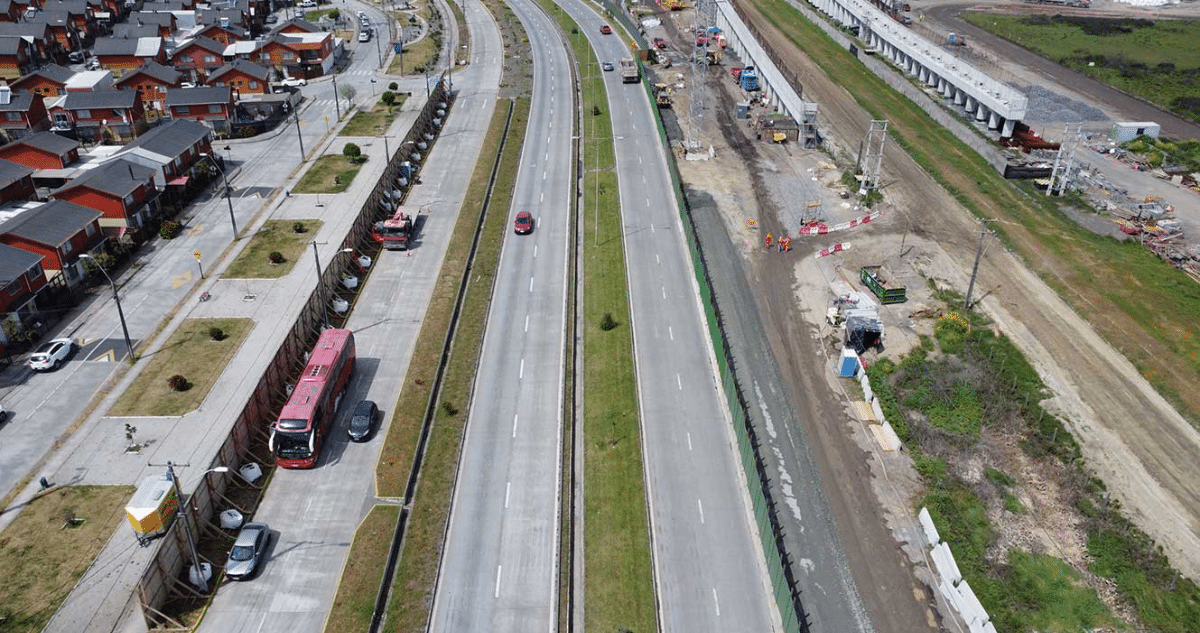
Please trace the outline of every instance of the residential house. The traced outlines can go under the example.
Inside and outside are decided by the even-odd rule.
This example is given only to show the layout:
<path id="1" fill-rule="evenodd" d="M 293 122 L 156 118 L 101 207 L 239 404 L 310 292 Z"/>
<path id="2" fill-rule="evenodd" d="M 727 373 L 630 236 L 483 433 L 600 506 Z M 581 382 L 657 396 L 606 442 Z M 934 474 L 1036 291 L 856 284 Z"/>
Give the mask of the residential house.
<path id="1" fill-rule="evenodd" d="M 62 200 L 53 200 L 34 208 L 25 210 L 0 224 L 0 244 L 18 248 L 42 257 L 41 265 L 48 277 L 53 278 L 60 274 L 64 276 L 67 285 L 74 285 L 85 278 L 83 267 L 78 254 L 95 252 L 106 239 L 98 221 L 104 215 L 99 211 Z"/>
<path id="2" fill-rule="evenodd" d="M 240 59 L 236 59 L 231 63 L 219 68 L 209 75 L 208 82 L 209 86 L 228 86 L 235 91 L 235 101 L 243 95 L 250 94 L 269 94 L 268 81 L 274 71 L 255 63 Z"/>
<path id="3" fill-rule="evenodd" d="M 79 33 L 80 38 L 87 40 L 94 37 L 97 31 L 95 16 L 92 7 L 88 6 L 88 0 L 45 0 L 41 10 L 35 18 L 43 14 L 66 11 L 68 23 Z"/>
<path id="4" fill-rule="evenodd" d="M 79 160 L 79 142 L 47 131 L 41 131 L 13 141 L 0 148 L 0 159 L 23 165 L 34 170 L 53 169 L 65 169 Z"/>
<path id="5" fill-rule="evenodd" d="M 207 37 L 199 36 L 184 41 L 176 48 L 171 57 L 171 61 L 175 68 L 186 74 L 198 83 L 202 83 L 211 71 L 216 69 L 224 63 L 223 55 L 227 45 Z"/>
<path id="6" fill-rule="evenodd" d="M 293 18 L 276 25 L 269 33 L 272 36 L 278 33 L 319 33 L 323 30 L 318 26 L 308 21 L 301 18 Z"/>
<path id="7" fill-rule="evenodd" d="M 149 12 L 151 11 L 162 12 L 175 12 L 194 11 L 196 7 L 196 0 L 145 0 L 142 4 L 141 10 Z"/>
<path id="8" fill-rule="evenodd" d="M 35 60 L 31 53 L 32 47 L 27 40 L 19 36 L 0 36 L 0 78 L 9 81 L 14 81 L 32 70 Z"/>
<path id="9" fill-rule="evenodd" d="M 167 58 L 162 37 L 141 37 L 136 39 L 98 38 L 93 47 L 93 53 L 102 67 L 121 72 L 138 67 L 148 62 L 154 62 L 165 65 Z"/>
<path id="10" fill-rule="evenodd" d="M 132 229 L 143 227 L 158 215 L 158 189 L 155 183 L 157 170 L 122 159 L 115 159 L 86 171 L 51 194 L 52 199 L 64 200 L 99 211 L 103 214 L 99 221 L 101 228 L 110 236 L 119 238 L 124 236 Z"/>
<path id="11" fill-rule="evenodd" d="M 165 97 L 169 88 L 180 87 L 182 74 L 173 68 L 156 63 L 151 62 L 125 73 L 116 83 L 116 87 L 120 89 L 135 89 L 142 101 L 144 108 L 148 111 L 165 111 Z"/>
<path id="12" fill-rule="evenodd" d="M 124 143 L 137 137 L 148 128 L 142 100 L 135 91 L 121 90 L 104 90 L 92 92 L 69 92 L 61 103 L 55 105 L 56 123 L 60 120 L 58 116 L 60 109 L 67 114 L 77 139 L 94 142 Z"/>
<path id="13" fill-rule="evenodd" d="M 203 25 L 218 25 L 228 27 L 248 27 L 249 23 L 247 15 L 239 9 L 234 8 L 232 9 L 217 9 L 197 10 L 196 15 L 197 23 Z"/>
<path id="14" fill-rule="evenodd" d="M 107 70 L 89 70 L 75 73 L 67 82 L 65 88 L 67 93 L 78 92 L 89 92 L 114 89 L 115 84 L 112 71 Z"/>
<path id="15" fill-rule="evenodd" d="M 11 0 L 0 0 L 0 22 L 13 23 L 19 22 L 23 18 L 24 9 L 22 5 Z"/>
<path id="16" fill-rule="evenodd" d="M 117 20 L 125 15 L 127 3 L 122 0 L 87 0 L 87 3 L 91 8 L 98 21 L 110 26 Z"/>
<path id="17" fill-rule="evenodd" d="M 49 129 L 51 124 L 50 117 L 42 97 L 26 91 L 14 91 L 7 86 L 0 86 L 0 137 L 7 139 L 21 138 L 31 133 Z"/>
<path id="18" fill-rule="evenodd" d="M 170 39 L 178 27 L 176 17 L 172 12 L 155 12 L 139 11 L 131 13 L 128 17 L 127 23 L 117 26 L 138 27 L 155 27 L 155 33 L 151 36 L 157 36 L 166 39 Z M 117 31 L 117 27 L 114 27 L 113 37 L 120 37 Z"/>
<path id="19" fill-rule="evenodd" d="M 52 64 L 36 70 L 8 84 L 14 90 L 25 90 L 44 97 L 66 94 L 66 86 L 75 73 L 72 69 Z"/>
<path id="20" fill-rule="evenodd" d="M 206 26 L 197 32 L 195 36 L 206 37 L 224 44 L 228 46 L 236 42 L 249 39 L 249 31 L 241 26 L 233 25 L 223 25 L 219 23 Z"/>
<path id="21" fill-rule="evenodd" d="M 188 119 L 203 123 L 222 133 L 229 133 L 234 118 L 235 106 L 231 88 L 227 86 L 206 86 L 204 87 L 169 89 L 165 102 L 170 116 L 174 119 Z"/>
<path id="22" fill-rule="evenodd" d="M 308 79 L 321 76 L 331 70 L 335 59 L 333 54 L 334 40 L 332 33 L 276 33 L 259 48 L 256 61 L 261 64 L 269 64 L 289 76 Z"/>
<path id="23" fill-rule="evenodd" d="M 135 23 L 121 23 L 113 26 L 111 37 L 119 39 L 136 39 L 144 37 L 161 37 L 161 30 L 159 26 L 155 25 L 139 25 Z"/>
<path id="24" fill-rule="evenodd" d="M 65 61 L 65 52 L 55 38 L 48 24 L 42 23 L 33 23 L 21 21 L 16 23 L 0 22 L 0 36 L 18 36 L 26 40 L 30 45 L 31 54 L 35 59 L 46 60 Z"/>
<path id="25" fill-rule="evenodd" d="M 45 25 L 52 35 L 54 40 L 63 51 L 69 51 L 80 50 L 82 46 L 83 33 L 75 26 L 70 13 L 65 10 L 47 9 L 38 12 L 27 20 L 30 24 L 38 24 Z"/>
<path id="26" fill-rule="evenodd" d="M 150 130 L 136 140 L 123 147 L 114 157 L 155 169 L 159 172 L 156 180 L 168 185 L 186 185 L 189 175 L 202 159 L 212 153 L 212 129 L 194 121 L 181 119 L 175 120 Z"/>
<path id="27" fill-rule="evenodd" d="M 15 320 L 23 326 L 35 319 L 39 311 L 38 298 L 47 287 L 48 283 L 42 267 L 43 256 L 15 247 L 0 244 L 0 280 L 4 280 L 4 288 L 0 292 L 0 313 Z M 5 347 L 9 342 L 0 328 L 0 351 L 4 351 Z"/>
<path id="28" fill-rule="evenodd" d="M 35 170 L 22 164 L 0 159 L 0 202 L 10 202 L 36 199 L 37 195 L 32 176 Z"/>

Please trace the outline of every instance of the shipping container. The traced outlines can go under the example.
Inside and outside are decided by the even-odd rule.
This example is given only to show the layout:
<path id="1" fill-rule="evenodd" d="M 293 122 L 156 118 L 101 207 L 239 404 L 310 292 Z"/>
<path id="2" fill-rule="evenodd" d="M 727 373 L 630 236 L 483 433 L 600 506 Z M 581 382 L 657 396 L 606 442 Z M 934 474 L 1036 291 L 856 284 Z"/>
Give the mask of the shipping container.
<path id="1" fill-rule="evenodd" d="M 166 475 L 153 475 L 144 479 L 125 508 L 129 522 L 140 540 L 153 538 L 162 534 L 169 528 L 178 507 L 178 501 L 172 481 Z"/>
<path id="2" fill-rule="evenodd" d="M 1115 122 L 1110 133 L 1110 138 L 1117 142 L 1123 142 L 1132 140 L 1138 136 L 1144 135 L 1157 138 L 1161 131 L 1161 126 L 1153 122 Z"/>

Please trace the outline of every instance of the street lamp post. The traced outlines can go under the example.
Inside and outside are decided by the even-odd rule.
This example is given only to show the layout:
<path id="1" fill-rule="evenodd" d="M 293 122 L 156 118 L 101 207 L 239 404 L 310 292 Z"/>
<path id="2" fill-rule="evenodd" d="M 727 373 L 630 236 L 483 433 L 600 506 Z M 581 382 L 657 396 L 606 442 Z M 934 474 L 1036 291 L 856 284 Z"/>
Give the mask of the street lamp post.
<path id="1" fill-rule="evenodd" d="M 209 590 L 208 582 L 203 573 L 191 525 L 188 519 L 182 492 L 173 462 L 167 461 L 166 466 L 175 491 L 178 504 L 177 509 L 177 517 L 182 523 L 190 553 L 192 565 L 196 571 L 200 592 L 205 595 Z M 208 470 L 201 474 L 201 477 L 213 472 L 228 472 L 228 467 L 220 466 Z"/>
<path id="2" fill-rule="evenodd" d="M 295 113 L 295 121 L 299 142 L 300 156 L 301 154 L 302 161 L 305 160 L 305 155 L 303 143 L 303 139 L 300 124 L 300 119 L 298 109 Z"/>
<path id="3" fill-rule="evenodd" d="M 226 172 L 217 162 L 214 157 L 210 156 L 211 161 L 213 165 L 222 175 L 229 212 L 233 233 L 233 239 L 235 242 L 238 238 L 238 229 L 231 198 L 231 189 L 228 181 Z M 224 149 L 230 149 L 228 146 Z"/>
<path id="4" fill-rule="evenodd" d="M 317 277 L 317 286 L 323 310 L 323 325 L 329 325 L 328 310 L 328 301 L 325 296 L 323 281 L 323 275 L 317 247 L 319 242 L 313 241 L 310 242 L 313 251 Z M 351 253 L 355 250 L 351 248 L 343 248 L 338 253 Z"/>
<path id="5" fill-rule="evenodd" d="M 331 74 L 332 80 L 333 90 L 335 94 L 335 110 L 337 117 L 337 119 L 340 123 L 340 99 L 338 95 L 338 91 L 336 81 L 336 73 Z"/>
<path id="6" fill-rule="evenodd" d="M 97 267 L 108 281 L 112 289 L 114 299 L 118 312 L 119 318 L 127 348 L 128 358 L 131 365 L 134 361 L 134 353 L 126 322 L 116 286 L 112 279 L 104 269 L 98 262 Z M 81 254 L 79 258 L 89 259 L 93 259 L 91 255 L 87 254 Z"/>

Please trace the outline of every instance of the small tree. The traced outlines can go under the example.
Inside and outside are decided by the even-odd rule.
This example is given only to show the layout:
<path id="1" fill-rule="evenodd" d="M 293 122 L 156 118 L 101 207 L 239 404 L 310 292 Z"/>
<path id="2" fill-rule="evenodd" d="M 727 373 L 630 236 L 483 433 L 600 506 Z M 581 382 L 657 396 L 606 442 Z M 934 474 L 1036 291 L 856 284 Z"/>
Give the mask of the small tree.
<path id="1" fill-rule="evenodd" d="M 394 82 L 389 83 L 388 88 L 388 90 L 393 91 L 397 91 L 398 89 L 398 83 L 393 81 Z"/>
<path id="2" fill-rule="evenodd" d="M 362 154 L 361 148 L 357 144 L 351 143 L 347 143 L 343 149 L 343 155 L 352 162 L 358 161 Z"/>
<path id="3" fill-rule="evenodd" d="M 168 386 L 175 391 L 181 392 L 189 390 L 193 385 L 182 375 L 177 374 L 171 376 L 168 380 Z"/>
<path id="4" fill-rule="evenodd" d="M 329 11 L 328 15 L 330 19 L 336 22 L 340 19 L 341 15 L 339 9 L 335 8 Z"/>
<path id="5" fill-rule="evenodd" d="M 389 90 L 382 93 L 380 101 L 385 105 L 390 107 L 395 104 L 396 97 L 395 93 Z"/>
<path id="6" fill-rule="evenodd" d="M 227 336 L 221 328 L 217 327 L 211 327 L 208 332 L 211 340 L 215 341 L 219 341 L 224 340 Z"/>
<path id="7" fill-rule="evenodd" d="M 304 223 L 300 221 L 293 222 L 292 228 L 293 232 L 297 234 L 301 234 L 306 233 L 308 229 Z"/>
<path id="8" fill-rule="evenodd" d="M 278 265 L 283 263 L 287 260 L 282 253 L 278 251 L 272 251 L 268 256 L 270 263 Z"/>
<path id="9" fill-rule="evenodd" d="M 182 231 L 182 226 L 179 222 L 172 220 L 168 220 L 162 224 L 159 234 L 162 239 L 170 240 L 178 236 Z"/>
<path id="10" fill-rule="evenodd" d="M 353 107 L 353 100 L 357 93 L 357 89 L 353 86 L 348 84 L 344 84 L 337 89 L 340 95 L 348 101 L 348 108 Z"/>
<path id="11" fill-rule="evenodd" d="M 602 331 L 609 331 L 617 327 L 617 323 L 610 312 L 605 312 L 602 318 L 599 326 Z"/>

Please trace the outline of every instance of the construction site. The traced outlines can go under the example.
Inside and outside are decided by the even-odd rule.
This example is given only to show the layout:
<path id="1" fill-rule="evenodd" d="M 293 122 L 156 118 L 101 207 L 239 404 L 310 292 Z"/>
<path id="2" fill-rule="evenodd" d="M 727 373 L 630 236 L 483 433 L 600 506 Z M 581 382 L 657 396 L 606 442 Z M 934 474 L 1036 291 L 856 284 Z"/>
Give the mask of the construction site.
<path id="1" fill-rule="evenodd" d="M 753 3 L 739 5 L 737 15 L 762 47 L 751 60 L 714 3 L 661 2 L 656 12 L 637 17 L 651 48 L 647 69 L 677 157 L 690 209 L 710 257 L 736 261 L 713 280 L 720 302 L 758 305 L 762 324 L 732 323 L 739 344 L 771 350 L 793 395 L 798 424 L 809 437 L 823 481 L 844 491 L 833 510 L 865 605 L 879 630 L 924 630 L 932 621 L 949 630 L 987 630 L 988 618 L 959 603 L 958 580 L 941 576 L 920 533 L 917 511 L 926 489 L 906 447 L 855 380 L 858 368 L 922 353 L 949 328 L 984 329 L 1013 341 L 1046 385 L 1043 406 L 1073 434 L 1082 458 L 1137 527 L 1154 539 L 1185 578 L 1200 577 L 1200 499 L 1186 482 L 1200 473 L 1192 457 L 1200 445 L 1195 429 L 1129 362 L 1129 345 L 1163 346 L 1118 317 L 1098 333 L 1080 306 L 1102 301 L 1097 290 L 1054 281 L 1054 272 L 1074 267 L 1043 250 L 1036 225 L 1004 211 L 1003 202 L 974 196 L 980 177 L 930 173 L 928 164 L 908 150 L 920 129 L 908 121 L 876 117 L 849 85 L 796 47 L 788 26 Z M 1032 207 L 1053 198 L 1074 223 L 1096 234 L 1139 243 L 1197 280 L 1200 237 L 1200 204 L 1191 174 L 1156 174 L 1121 150 L 1113 121 L 1043 121 L 1045 111 L 1092 108 L 1023 78 L 1035 120 L 997 118 L 938 77 L 913 78 L 906 63 L 880 63 L 882 46 L 853 27 L 819 14 L 820 5 L 801 9 L 843 48 L 871 71 L 892 73 L 882 81 L 907 96 L 931 117 L 987 162 L 995 175 L 1023 180 L 1014 193 Z M 1048 552 L 1073 568 L 1125 626 L 1142 627 L 1143 617 L 1111 580 L 1089 572 L 1088 522 L 1075 507 L 1071 470 L 1021 451 L 1022 435 L 1006 423 L 984 428 L 973 457 L 950 458 L 949 471 L 969 486 L 992 491 L 983 497 L 996 537 L 988 556 L 994 566 L 1021 551 Z M 912 8 L 901 2 L 873 5 L 903 26 Z M 1013 475 L 1008 493 L 984 480 L 983 466 Z M 965 47 L 959 36 L 939 42 L 942 51 Z M 1118 348 L 1111 343 L 1114 328 L 1129 335 Z M 898 547 L 897 556 L 884 560 L 876 553 Z M 1072 3 L 1054 3 L 1087 10 L 1088 2 Z M 1021 501 L 1017 513 L 1005 494 Z"/>

